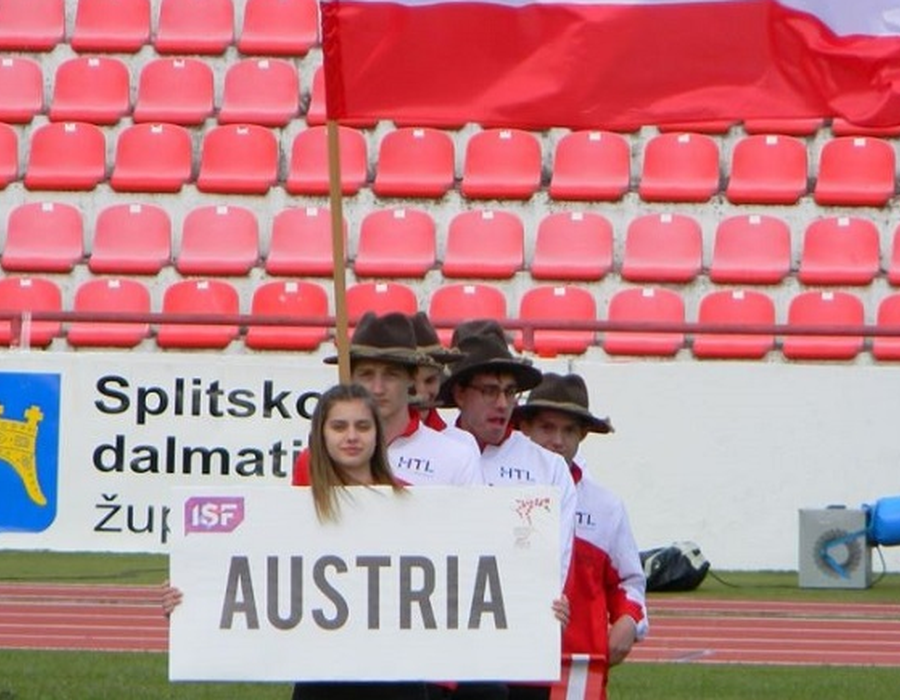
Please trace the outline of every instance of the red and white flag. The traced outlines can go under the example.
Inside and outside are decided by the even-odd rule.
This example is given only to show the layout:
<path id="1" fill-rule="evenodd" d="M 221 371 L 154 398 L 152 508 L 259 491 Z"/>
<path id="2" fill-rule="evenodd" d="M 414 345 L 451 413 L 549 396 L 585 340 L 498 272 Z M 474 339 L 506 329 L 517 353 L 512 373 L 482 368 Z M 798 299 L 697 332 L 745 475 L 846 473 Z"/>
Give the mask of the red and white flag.
<path id="1" fill-rule="evenodd" d="M 493 126 L 599 128 L 621 128 L 680 121 L 789 117 L 843 117 L 856 124 L 881 126 L 900 122 L 900 2 L 894 0 L 329 0 L 321 0 L 328 117 L 335 119 L 376 118 L 423 124 L 463 124 L 471 121 Z"/>
<path id="2" fill-rule="evenodd" d="M 606 664 L 604 659 L 582 654 L 563 656 L 560 681 L 552 686 L 550 700 L 598 700 L 606 698 L 605 683 Z"/>

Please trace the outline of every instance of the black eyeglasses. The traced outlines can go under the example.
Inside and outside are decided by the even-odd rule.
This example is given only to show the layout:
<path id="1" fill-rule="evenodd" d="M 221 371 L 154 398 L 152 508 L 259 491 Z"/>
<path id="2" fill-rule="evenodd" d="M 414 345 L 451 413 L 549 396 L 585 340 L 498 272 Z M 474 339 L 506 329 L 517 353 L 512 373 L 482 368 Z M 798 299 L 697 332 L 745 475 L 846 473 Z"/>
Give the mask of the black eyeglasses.
<path id="1" fill-rule="evenodd" d="M 479 392 L 485 400 L 494 402 L 499 398 L 501 394 L 509 401 L 515 400 L 520 393 L 520 389 L 514 385 L 509 385 L 504 387 L 494 384 L 481 385 L 477 384 L 470 384 L 467 386 Z"/>

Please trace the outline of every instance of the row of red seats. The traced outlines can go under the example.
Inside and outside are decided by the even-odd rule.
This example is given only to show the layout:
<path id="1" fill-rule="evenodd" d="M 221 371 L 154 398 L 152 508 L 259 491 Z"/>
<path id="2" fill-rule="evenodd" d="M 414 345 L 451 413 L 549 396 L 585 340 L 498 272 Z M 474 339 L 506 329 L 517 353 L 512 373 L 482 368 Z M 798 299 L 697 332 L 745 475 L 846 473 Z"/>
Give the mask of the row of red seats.
<path id="1" fill-rule="evenodd" d="M 101 125 L 112 125 L 129 116 L 137 123 L 167 123 L 191 126 L 201 124 L 213 116 L 222 124 L 248 123 L 274 127 L 284 127 L 301 113 L 301 79 L 297 69 L 289 60 L 274 58 L 243 59 L 229 64 L 225 74 L 221 100 L 215 101 L 214 75 L 210 65 L 196 58 L 156 58 L 144 65 L 141 71 L 135 100 L 132 104 L 129 71 L 125 63 L 113 57 L 78 57 L 63 61 L 56 70 L 48 110 L 44 97 L 44 79 L 40 64 L 30 58 L 6 56 L 0 59 L 0 121 L 18 124 L 28 123 L 45 112 L 51 121 L 78 121 Z M 324 76 L 320 66 L 315 73 L 310 92 L 310 103 L 305 116 L 308 124 L 323 124 L 325 120 Z"/>
<path id="2" fill-rule="evenodd" d="M 525 225 L 516 213 L 499 210 L 468 210 L 457 213 L 449 222 L 443 254 L 438 256 L 436 222 L 425 210 L 410 208 L 375 209 L 364 216 L 354 237 L 356 248 L 352 268 L 357 277 L 421 278 L 437 267 L 444 278 L 508 279 L 525 270 L 536 280 L 597 281 L 614 271 L 630 282 L 690 283 L 704 271 L 701 223 L 685 214 L 644 214 L 630 221 L 625 232 L 620 261 L 616 261 L 613 225 L 603 215 L 591 212 L 555 212 L 539 221 L 530 255 L 526 254 Z M 115 203 L 99 211 L 86 247 L 82 211 L 66 203 L 34 202 L 15 206 L 9 213 L 0 267 L 15 272 L 68 272 L 85 261 L 92 273 L 153 275 L 172 263 L 184 275 L 245 275 L 260 265 L 270 275 L 329 276 L 333 273 L 332 220 L 328 208 L 290 206 L 273 217 L 271 231 L 262 234 L 254 211 L 240 205 L 201 205 L 187 212 L 181 225 L 178 252 L 173 251 L 173 226 L 167 210 L 155 204 Z M 815 219 L 804 229 L 796 272 L 800 283 L 814 285 L 868 285 L 882 273 L 880 233 L 874 221 L 859 217 L 838 216 Z M 788 223 L 774 216 L 739 215 L 723 219 L 717 226 L 707 272 L 712 282 L 724 284 L 779 284 L 791 274 L 794 245 Z M 889 284 L 900 285 L 900 227 L 896 229 L 884 269 Z M 347 223 L 343 220 L 345 263 L 349 257 Z"/>
<path id="3" fill-rule="evenodd" d="M 294 135 L 286 176 L 279 175 L 279 141 L 275 133 L 264 126 L 248 124 L 219 125 L 203 133 L 198 172 L 194 180 L 192 133 L 180 125 L 147 123 L 130 126 L 120 132 L 109 182 L 116 191 L 175 192 L 193 181 L 201 191 L 262 194 L 283 180 L 285 189 L 292 194 L 328 194 L 327 128 L 315 125 Z M 540 140 L 529 132 L 506 129 L 488 129 L 474 133 L 467 141 L 460 190 L 465 197 L 475 199 L 530 199 L 542 186 L 542 158 Z M 372 189 L 379 196 L 442 197 L 455 185 L 455 149 L 450 135 L 434 128 L 402 127 L 386 134 L 381 142 Z M 818 204 L 884 206 L 895 193 L 895 153 L 890 142 L 870 137 L 837 137 L 823 146 L 812 196 Z M 548 192 L 556 200 L 618 200 L 630 189 L 630 149 L 623 136 L 611 133 L 578 131 L 564 136 L 557 145 Z M 99 126 L 80 122 L 59 122 L 39 126 L 31 135 L 24 181 L 29 189 L 92 189 L 107 178 L 105 133 Z M 793 204 L 808 192 L 805 145 L 787 136 L 749 136 L 737 144 L 725 196 L 736 204 Z M 637 192 L 646 201 L 705 202 L 719 192 L 718 148 L 698 134 L 665 133 L 649 139 Z M 339 132 L 342 192 L 353 196 L 368 182 L 368 149 L 365 136 L 353 127 L 341 126 Z M 0 124 L 0 185 L 18 178 L 18 137 L 13 127 Z M 691 155 L 683 148 L 700 143 L 706 144 Z"/>
<path id="4" fill-rule="evenodd" d="M 776 348 L 775 333 L 763 330 L 776 324 L 775 302 L 765 293 L 743 290 L 723 290 L 707 293 L 700 301 L 696 323 L 737 327 L 738 333 L 720 334 L 705 326 L 688 345 L 684 332 L 675 328 L 653 333 L 647 330 L 610 330 L 602 333 L 602 347 L 608 355 L 673 356 L 689 345 L 696 357 L 760 359 Z M 477 316 L 508 320 L 507 300 L 499 288 L 482 285 L 446 285 L 433 292 L 428 311 L 446 341 L 454 323 Z M 790 299 L 786 326 L 798 329 L 822 328 L 824 333 L 865 325 L 864 302 L 847 292 L 806 291 Z M 309 281 L 270 281 L 255 287 L 250 310 L 255 317 L 276 316 L 314 321 L 328 316 L 330 306 L 325 288 Z M 587 289 L 570 286 L 547 286 L 530 288 L 521 298 L 517 320 L 536 324 L 567 322 L 594 323 L 598 318 L 595 298 Z M 609 300 L 607 321 L 619 323 L 656 323 L 677 326 L 686 322 L 684 300 L 673 290 L 649 287 L 619 289 Z M 162 313 L 237 316 L 240 312 L 239 293 L 225 281 L 204 279 L 175 281 L 164 290 Z M 75 292 L 72 310 L 85 313 L 151 313 L 149 289 L 134 279 L 95 279 L 82 283 Z M 366 311 L 413 313 L 419 309 L 414 290 L 399 283 L 361 283 L 347 288 L 347 309 L 351 324 Z M 28 278 L 0 278 L 0 312 L 59 311 L 63 308 L 61 290 L 50 279 Z M 152 335 L 147 322 L 93 321 L 71 323 L 65 336 L 72 346 L 134 347 Z M 865 348 L 861 335 L 785 335 L 780 348 L 788 359 L 852 360 Z M 154 338 L 162 348 L 224 348 L 240 336 L 238 326 L 168 323 L 160 323 Z M 548 356 L 585 353 L 599 338 L 594 330 L 539 329 L 514 333 L 516 348 Z M 285 327 L 250 325 L 244 342 L 253 349 L 314 350 L 329 336 L 326 326 Z M 900 297 L 899 293 L 884 297 L 878 305 L 876 330 L 900 332 Z M 26 330 L 30 345 L 44 348 L 63 333 L 61 322 L 33 320 Z M 878 360 L 900 360 L 900 338 L 877 334 L 872 341 L 872 353 Z M 0 322 L 0 345 L 19 341 L 9 320 Z"/>
<path id="5" fill-rule="evenodd" d="M 236 39 L 236 8 L 231 0 L 159 0 L 157 16 L 152 17 L 151 0 L 78 0 L 70 40 L 72 48 L 78 51 L 135 53 L 149 43 L 160 53 L 222 54 L 232 43 L 244 54 L 302 55 L 319 42 L 318 9 L 316 0 L 246 0 L 240 19 L 240 32 Z M 66 39 L 66 0 L 10 0 L 0 3 L 0 50 L 49 51 Z"/>

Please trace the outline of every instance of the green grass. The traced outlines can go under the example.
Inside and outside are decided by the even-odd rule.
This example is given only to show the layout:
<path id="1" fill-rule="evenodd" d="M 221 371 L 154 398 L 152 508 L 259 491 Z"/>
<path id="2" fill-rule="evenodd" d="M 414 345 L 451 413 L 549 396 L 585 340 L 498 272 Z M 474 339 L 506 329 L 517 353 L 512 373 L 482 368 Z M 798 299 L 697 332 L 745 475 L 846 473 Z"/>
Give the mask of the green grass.
<path id="1" fill-rule="evenodd" d="M 170 683 L 167 679 L 167 657 L 163 654 L 0 650 L 0 700 L 102 700 L 126 697 L 130 700 L 209 700 L 221 698 L 289 699 L 291 686 L 283 684 Z M 853 667 L 816 667 L 627 663 L 615 669 L 610 682 L 610 700 L 757 700 L 764 697 L 782 700 L 857 700 L 894 700 L 900 687 L 900 669 Z M 166 555 L 84 554 L 40 552 L 0 552 L 0 581 L 43 581 L 142 584 L 158 584 L 167 577 L 168 564 Z M 726 599 L 746 599 L 896 603 L 900 600 L 900 574 L 887 574 L 868 590 L 799 589 L 795 572 L 713 572 L 695 592 L 650 595 L 677 597 L 699 596 Z"/>

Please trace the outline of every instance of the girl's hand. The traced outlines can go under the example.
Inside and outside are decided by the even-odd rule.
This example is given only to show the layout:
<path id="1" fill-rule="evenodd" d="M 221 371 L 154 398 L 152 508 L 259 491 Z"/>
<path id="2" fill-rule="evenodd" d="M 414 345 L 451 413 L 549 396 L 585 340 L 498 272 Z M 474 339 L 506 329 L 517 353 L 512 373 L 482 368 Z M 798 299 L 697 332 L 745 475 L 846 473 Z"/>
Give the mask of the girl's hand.
<path id="1" fill-rule="evenodd" d="M 566 627 L 569 622 L 570 616 L 570 609 L 569 602 L 564 593 L 561 597 L 553 601 L 552 608 L 555 616 L 562 626 Z"/>
<path id="2" fill-rule="evenodd" d="M 181 604 L 183 598 L 183 594 L 181 590 L 170 585 L 169 581 L 165 581 L 162 585 L 162 606 L 165 616 L 170 616 L 174 609 Z"/>

